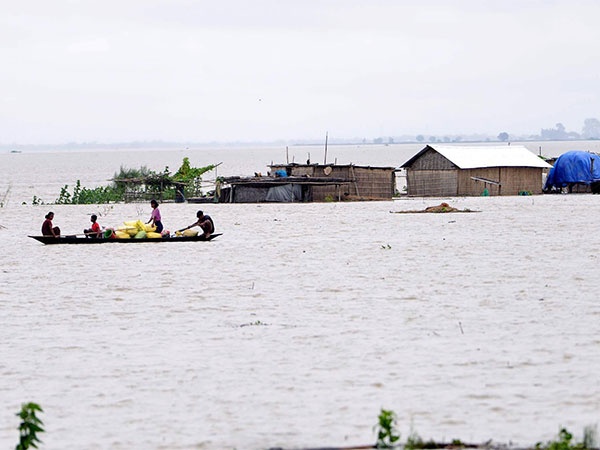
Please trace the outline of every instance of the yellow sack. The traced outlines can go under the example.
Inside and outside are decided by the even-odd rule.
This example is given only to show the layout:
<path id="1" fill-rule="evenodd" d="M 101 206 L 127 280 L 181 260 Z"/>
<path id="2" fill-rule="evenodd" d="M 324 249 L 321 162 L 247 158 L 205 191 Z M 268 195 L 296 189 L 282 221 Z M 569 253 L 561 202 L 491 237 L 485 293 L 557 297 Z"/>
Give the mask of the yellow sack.
<path id="1" fill-rule="evenodd" d="M 138 231 L 146 231 L 145 226 L 145 225 L 141 220 L 137 220 L 135 223 L 136 228 L 137 226 Z"/>
<path id="2" fill-rule="evenodd" d="M 116 237 L 119 239 L 130 239 L 130 235 L 127 233 L 123 231 L 117 230 L 115 233 Z"/>
<path id="3" fill-rule="evenodd" d="M 193 237 L 198 235 L 198 231 L 193 230 L 189 229 L 188 229 L 184 231 L 183 232 L 183 236 L 188 237 Z"/>
<path id="4" fill-rule="evenodd" d="M 156 229 L 156 227 L 148 224 L 144 224 L 144 228 L 143 230 L 147 232 L 154 232 Z"/>
<path id="5" fill-rule="evenodd" d="M 152 232 L 148 232 L 146 235 L 147 238 L 158 239 L 158 238 L 162 238 L 162 235 L 159 233 Z"/>
<path id="6" fill-rule="evenodd" d="M 137 227 L 137 221 L 128 221 L 124 222 L 124 225 L 128 227 Z"/>
<path id="7" fill-rule="evenodd" d="M 130 236 L 135 236 L 139 230 L 138 230 L 136 226 L 136 222 L 125 222 L 125 224 L 117 227 L 117 230 L 126 233 Z"/>

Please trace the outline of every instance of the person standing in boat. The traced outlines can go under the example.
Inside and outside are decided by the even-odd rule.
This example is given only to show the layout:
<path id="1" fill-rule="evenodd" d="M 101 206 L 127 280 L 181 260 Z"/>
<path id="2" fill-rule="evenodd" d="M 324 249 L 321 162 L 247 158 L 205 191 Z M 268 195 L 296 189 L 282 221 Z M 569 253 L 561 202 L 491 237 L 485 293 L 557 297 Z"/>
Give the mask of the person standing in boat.
<path id="1" fill-rule="evenodd" d="M 101 229 L 99 225 L 96 221 L 97 221 L 97 216 L 94 214 L 93 216 L 92 214 L 90 219 L 92 223 L 92 225 L 90 229 L 85 229 L 84 232 L 86 236 L 86 237 L 93 238 L 100 238 L 102 233 Z"/>
<path id="2" fill-rule="evenodd" d="M 153 199 L 150 203 L 153 209 L 150 220 L 146 222 L 147 224 L 152 222 L 152 225 L 156 227 L 156 233 L 161 233 L 163 230 L 163 226 L 161 220 L 161 215 L 159 210 L 158 207 L 159 206 L 157 201 Z"/>
<path id="3" fill-rule="evenodd" d="M 60 231 L 59 227 L 53 227 L 52 221 L 54 217 L 54 212 L 50 212 L 45 216 L 45 220 L 43 223 L 41 231 L 43 236 L 52 236 L 56 238 L 60 237 Z"/>
<path id="4" fill-rule="evenodd" d="M 204 233 L 204 237 L 207 238 L 213 233 L 214 233 L 215 229 L 214 223 L 212 219 L 209 215 L 205 215 L 201 209 L 197 213 L 197 221 L 193 224 L 189 226 L 178 231 L 182 232 L 185 230 L 198 226 L 202 229 Z"/>

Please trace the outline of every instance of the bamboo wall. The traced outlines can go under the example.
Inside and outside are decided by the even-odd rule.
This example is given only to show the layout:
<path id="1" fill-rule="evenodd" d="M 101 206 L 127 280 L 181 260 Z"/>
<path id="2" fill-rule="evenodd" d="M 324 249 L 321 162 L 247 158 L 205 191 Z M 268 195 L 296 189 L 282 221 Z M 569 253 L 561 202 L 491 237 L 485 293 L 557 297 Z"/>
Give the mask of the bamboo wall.
<path id="1" fill-rule="evenodd" d="M 446 170 L 457 169 L 457 166 L 450 161 L 435 150 L 430 149 L 425 152 L 417 159 L 413 162 L 410 168 L 414 170 Z"/>
<path id="2" fill-rule="evenodd" d="M 266 198 L 268 191 L 269 187 L 263 187 L 241 186 L 237 185 L 234 189 L 234 202 L 239 203 L 251 203 L 264 202 Z"/>
<path id="3" fill-rule="evenodd" d="M 503 195 L 518 195 L 520 191 L 529 191 L 533 194 L 542 194 L 542 168 L 512 167 L 494 168 L 485 168 L 458 170 L 419 170 L 407 169 L 407 182 L 408 194 L 412 196 L 434 196 L 438 197 L 451 196 L 480 196 L 486 187 L 490 196 Z M 477 177 L 484 178 L 501 183 L 501 186 L 474 180 L 470 177 Z"/>
<path id="4" fill-rule="evenodd" d="M 359 191 L 358 195 L 361 197 L 391 199 L 395 193 L 395 174 L 393 170 L 389 169 L 358 167 L 353 167 L 354 175 L 357 185 Z M 350 171 L 350 175 L 352 176 L 352 171 Z M 351 192 L 353 187 L 355 186 L 351 186 Z"/>
<path id="5" fill-rule="evenodd" d="M 518 167 L 497 167 L 495 168 L 483 168 L 463 170 L 459 170 L 458 181 L 458 189 L 459 195 L 473 196 L 481 194 L 486 186 L 490 195 L 518 195 L 520 191 L 529 191 L 533 194 L 542 194 L 542 168 Z M 501 183 L 501 186 L 497 186 L 470 179 L 471 176 L 487 178 Z"/>
<path id="6" fill-rule="evenodd" d="M 439 197 L 456 196 L 458 192 L 457 176 L 458 170 L 413 170 L 409 168 L 407 171 L 407 185 L 408 195 L 413 196 L 434 196 Z"/>
<path id="7" fill-rule="evenodd" d="M 474 176 L 481 177 L 495 181 L 500 182 L 500 168 L 496 167 L 492 168 L 488 168 L 466 169 L 458 171 L 458 195 L 467 196 L 480 196 L 486 187 L 490 196 L 496 196 L 500 194 L 499 186 L 491 184 L 473 180 L 469 177 Z"/>
<path id="8" fill-rule="evenodd" d="M 308 175 L 312 177 L 317 177 L 334 178 L 348 180 L 356 179 L 356 184 L 352 183 L 338 187 L 334 185 L 326 186 L 313 186 L 313 201 L 324 201 L 328 196 L 337 201 L 339 193 L 342 200 L 348 196 L 365 198 L 384 199 L 391 199 L 395 192 L 395 174 L 392 168 L 359 167 L 344 165 L 318 165 L 271 165 L 271 172 L 273 173 L 278 170 L 285 170 L 289 168 L 291 173 L 287 172 L 291 176 L 301 176 Z M 325 167 L 331 168 L 330 174 L 325 173 Z"/>

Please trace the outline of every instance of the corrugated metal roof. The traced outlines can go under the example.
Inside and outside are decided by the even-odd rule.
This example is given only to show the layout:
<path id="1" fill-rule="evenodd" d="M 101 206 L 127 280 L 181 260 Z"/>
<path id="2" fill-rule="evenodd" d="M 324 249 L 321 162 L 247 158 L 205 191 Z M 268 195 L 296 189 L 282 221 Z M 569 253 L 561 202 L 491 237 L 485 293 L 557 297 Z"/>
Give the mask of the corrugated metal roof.
<path id="1" fill-rule="evenodd" d="M 422 154 L 432 148 L 461 169 L 467 169 L 487 167 L 528 167 L 551 168 L 551 166 L 522 145 L 465 146 L 441 145 L 433 144 L 426 147 L 406 162 L 402 167 L 410 167 L 414 161 Z"/>

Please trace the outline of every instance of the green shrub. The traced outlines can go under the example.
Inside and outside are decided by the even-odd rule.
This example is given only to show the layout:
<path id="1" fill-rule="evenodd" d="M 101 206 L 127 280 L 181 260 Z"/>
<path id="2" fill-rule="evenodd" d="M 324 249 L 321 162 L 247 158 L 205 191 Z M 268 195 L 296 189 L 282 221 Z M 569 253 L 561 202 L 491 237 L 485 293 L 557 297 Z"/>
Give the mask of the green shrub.
<path id="1" fill-rule="evenodd" d="M 41 443 L 37 436 L 37 433 L 45 432 L 41 426 L 43 423 L 36 415 L 36 411 L 43 412 L 42 408 L 38 404 L 30 402 L 22 405 L 20 413 L 15 414 L 22 419 L 19 428 L 19 435 L 20 433 L 19 443 L 14 450 L 26 450 L 31 447 L 38 448 L 36 443 Z"/>
<path id="2" fill-rule="evenodd" d="M 378 419 L 378 423 L 375 427 L 377 431 L 377 435 L 376 448 L 392 448 L 398 444 L 394 444 L 400 439 L 400 433 L 396 429 L 396 416 L 393 411 L 381 409 Z"/>

